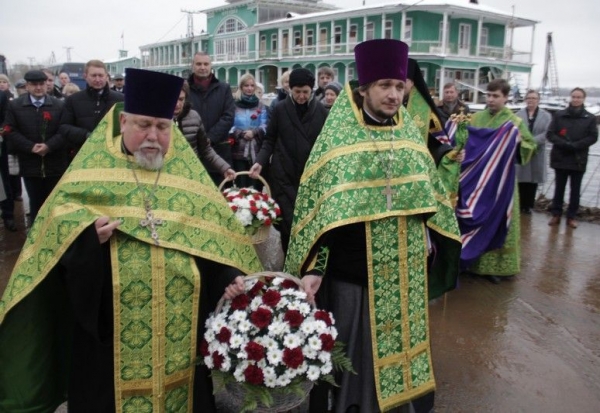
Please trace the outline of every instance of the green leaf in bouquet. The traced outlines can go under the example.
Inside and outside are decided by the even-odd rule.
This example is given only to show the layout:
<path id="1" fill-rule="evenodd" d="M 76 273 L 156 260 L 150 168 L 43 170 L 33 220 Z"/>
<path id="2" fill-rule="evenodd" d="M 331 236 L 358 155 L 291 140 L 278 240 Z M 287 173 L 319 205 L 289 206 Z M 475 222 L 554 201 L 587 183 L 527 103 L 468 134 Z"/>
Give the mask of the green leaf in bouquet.
<path id="1" fill-rule="evenodd" d="M 353 367 L 351 360 L 346 356 L 345 351 L 345 344 L 336 340 L 331 354 L 333 366 L 336 371 L 347 371 L 352 373 L 357 374 Z"/>

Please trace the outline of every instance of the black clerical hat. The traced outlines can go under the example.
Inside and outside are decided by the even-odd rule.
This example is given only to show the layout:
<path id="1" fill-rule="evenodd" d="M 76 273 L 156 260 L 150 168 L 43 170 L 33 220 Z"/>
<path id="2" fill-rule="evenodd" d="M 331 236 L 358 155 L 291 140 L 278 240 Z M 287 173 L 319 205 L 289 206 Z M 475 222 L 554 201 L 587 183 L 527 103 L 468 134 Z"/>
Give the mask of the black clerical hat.
<path id="1" fill-rule="evenodd" d="M 164 73 L 139 69 L 126 68 L 127 87 L 125 93 L 124 111 L 128 113 L 160 118 L 172 119 L 175 107 L 182 88 L 183 82 L 182 78 Z"/>

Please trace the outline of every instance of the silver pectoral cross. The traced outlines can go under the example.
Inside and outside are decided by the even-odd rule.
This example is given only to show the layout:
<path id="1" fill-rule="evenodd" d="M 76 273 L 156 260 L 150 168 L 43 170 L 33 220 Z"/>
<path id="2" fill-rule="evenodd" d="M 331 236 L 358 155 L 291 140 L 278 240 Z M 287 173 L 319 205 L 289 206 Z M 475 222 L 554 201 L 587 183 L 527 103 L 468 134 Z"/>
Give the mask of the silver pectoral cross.
<path id="1" fill-rule="evenodd" d="M 159 246 L 159 237 L 157 232 L 156 227 L 157 226 L 163 225 L 163 219 L 155 218 L 151 209 L 147 204 L 146 208 L 146 219 L 140 220 L 140 226 L 146 228 L 144 227 L 148 227 L 151 231 L 151 237 L 154 241 L 155 245 Z"/>
<path id="2" fill-rule="evenodd" d="M 382 194 L 386 196 L 387 200 L 387 209 L 388 211 L 392 209 L 392 195 L 396 194 L 397 192 L 396 190 L 392 189 L 390 185 L 389 179 L 386 183 L 386 188 L 381 191 Z"/>

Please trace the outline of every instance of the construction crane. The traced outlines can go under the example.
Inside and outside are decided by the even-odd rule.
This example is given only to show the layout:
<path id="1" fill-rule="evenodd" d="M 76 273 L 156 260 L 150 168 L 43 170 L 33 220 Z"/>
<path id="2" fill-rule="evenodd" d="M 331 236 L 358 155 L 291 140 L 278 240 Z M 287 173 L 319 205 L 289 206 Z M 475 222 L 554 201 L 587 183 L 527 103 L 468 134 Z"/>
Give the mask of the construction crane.
<path id="1" fill-rule="evenodd" d="M 547 42 L 546 46 L 544 70 L 540 92 L 545 95 L 554 96 L 559 96 L 559 84 L 556 60 L 552 37 L 552 32 L 547 33 Z"/>

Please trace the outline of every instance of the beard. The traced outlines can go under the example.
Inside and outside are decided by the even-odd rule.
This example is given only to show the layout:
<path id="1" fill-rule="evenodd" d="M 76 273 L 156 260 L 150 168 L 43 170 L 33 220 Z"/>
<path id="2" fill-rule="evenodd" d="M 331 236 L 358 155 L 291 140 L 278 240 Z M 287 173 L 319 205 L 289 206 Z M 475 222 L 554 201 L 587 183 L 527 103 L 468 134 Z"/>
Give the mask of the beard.
<path id="1" fill-rule="evenodd" d="M 138 149 L 138 150 L 134 152 L 134 156 L 137 164 L 141 167 L 148 170 L 159 170 L 163 166 L 164 160 L 163 154 L 163 150 L 162 146 L 157 143 L 152 143 L 144 142 Z M 159 150 L 155 153 L 145 153 L 141 150 L 145 148 L 155 148 Z"/>

